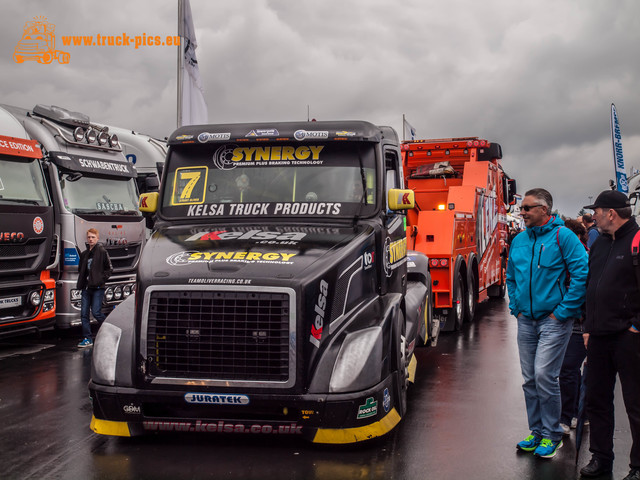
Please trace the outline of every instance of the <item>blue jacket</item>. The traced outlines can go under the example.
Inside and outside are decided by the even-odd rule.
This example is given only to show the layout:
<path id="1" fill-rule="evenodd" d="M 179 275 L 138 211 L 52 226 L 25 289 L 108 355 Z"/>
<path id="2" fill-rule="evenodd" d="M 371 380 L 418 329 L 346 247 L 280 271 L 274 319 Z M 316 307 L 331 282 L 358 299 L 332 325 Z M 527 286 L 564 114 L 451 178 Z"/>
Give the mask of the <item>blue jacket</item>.
<path id="1" fill-rule="evenodd" d="M 552 216 L 547 224 L 528 228 L 516 236 L 511 245 L 507 269 L 507 282 L 510 312 L 515 316 L 521 314 L 528 318 L 539 320 L 553 313 L 556 318 L 562 321 L 581 317 L 581 308 L 585 301 L 586 283 L 588 271 L 588 254 L 578 238 L 573 232 L 564 226 L 564 222 L 556 216 Z M 566 270 L 570 274 L 570 284 L 566 286 Z"/>

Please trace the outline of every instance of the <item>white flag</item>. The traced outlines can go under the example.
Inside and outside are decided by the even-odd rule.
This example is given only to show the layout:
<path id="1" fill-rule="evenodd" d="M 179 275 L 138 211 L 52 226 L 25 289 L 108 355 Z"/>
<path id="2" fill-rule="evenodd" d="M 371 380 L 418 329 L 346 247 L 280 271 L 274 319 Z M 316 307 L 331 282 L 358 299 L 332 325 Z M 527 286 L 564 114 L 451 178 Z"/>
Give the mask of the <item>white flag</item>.
<path id="1" fill-rule="evenodd" d="M 192 14 L 189 0 L 179 0 L 182 4 L 181 12 L 183 17 L 179 24 L 180 29 L 179 34 L 182 38 L 181 46 L 183 58 L 182 71 L 178 72 L 182 79 L 181 106 L 179 126 L 199 124 L 204 124 L 208 123 L 208 111 L 204 96 L 204 92 L 201 80 L 195 51 L 197 46 Z"/>
<path id="2" fill-rule="evenodd" d="M 403 118 L 404 123 L 403 127 L 404 131 L 404 136 L 406 140 L 407 136 L 407 132 L 410 140 L 415 140 L 416 138 L 416 131 L 414 127 L 407 121 Z"/>

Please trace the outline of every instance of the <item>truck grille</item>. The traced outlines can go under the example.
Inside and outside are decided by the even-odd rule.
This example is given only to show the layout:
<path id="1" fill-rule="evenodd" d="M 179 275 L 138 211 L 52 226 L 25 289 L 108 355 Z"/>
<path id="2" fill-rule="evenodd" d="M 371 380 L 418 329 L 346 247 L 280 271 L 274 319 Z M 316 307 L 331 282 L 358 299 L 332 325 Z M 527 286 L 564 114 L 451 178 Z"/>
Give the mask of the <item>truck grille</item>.
<path id="1" fill-rule="evenodd" d="M 131 243 L 125 246 L 107 246 L 106 249 L 112 263 L 114 273 L 124 272 L 132 270 L 136 266 L 140 252 L 141 244 L 137 243 Z"/>
<path id="2" fill-rule="evenodd" d="M 295 335 L 291 312 L 291 294 L 281 291 L 229 290 L 219 287 L 214 290 L 202 288 L 193 290 L 186 290 L 155 290 L 148 294 L 148 308 L 146 338 L 147 373 L 153 377 L 163 377 L 175 379 L 204 379 L 228 383 L 245 382 L 277 382 L 289 385 L 293 381 L 294 349 L 290 347 L 290 337 Z"/>
<path id="3" fill-rule="evenodd" d="M 16 273 L 22 270 L 33 269 L 36 264 L 41 260 L 44 253 L 43 249 L 44 245 L 44 239 L 30 239 L 27 243 L 19 245 L 4 245 L 0 246 L 0 273 Z"/>

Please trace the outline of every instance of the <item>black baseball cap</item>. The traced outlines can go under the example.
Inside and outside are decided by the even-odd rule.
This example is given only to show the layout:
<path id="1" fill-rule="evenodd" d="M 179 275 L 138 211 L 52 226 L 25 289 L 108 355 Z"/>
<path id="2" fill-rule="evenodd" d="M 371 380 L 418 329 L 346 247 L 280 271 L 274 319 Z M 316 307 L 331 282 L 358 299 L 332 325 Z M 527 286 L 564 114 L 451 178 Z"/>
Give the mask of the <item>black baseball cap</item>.
<path id="1" fill-rule="evenodd" d="M 604 208 L 615 209 L 629 207 L 630 203 L 628 197 L 622 192 L 615 190 L 605 190 L 598 195 L 594 204 L 582 207 L 586 209 Z"/>

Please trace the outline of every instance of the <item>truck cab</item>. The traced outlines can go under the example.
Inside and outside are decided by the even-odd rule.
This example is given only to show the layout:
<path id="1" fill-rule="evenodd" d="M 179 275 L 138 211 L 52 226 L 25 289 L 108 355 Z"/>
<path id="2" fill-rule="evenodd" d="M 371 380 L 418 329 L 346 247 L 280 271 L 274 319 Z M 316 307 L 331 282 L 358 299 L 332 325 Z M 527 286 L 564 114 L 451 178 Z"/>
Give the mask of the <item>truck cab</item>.
<path id="1" fill-rule="evenodd" d="M 145 240 L 144 220 L 138 209 L 138 196 L 135 169 L 125 158 L 117 137 L 104 126 L 93 123 L 86 115 L 55 106 L 37 105 L 33 110 L 4 106 L 24 127 L 30 137 L 39 143 L 43 151 L 47 185 L 53 204 L 56 242 L 59 246 L 56 265 L 51 271 L 56 280 L 57 301 L 56 324 L 60 329 L 80 325 L 81 292 L 76 289 L 80 252 L 86 249 L 86 230 L 95 227 L 112 261 L 113 273 L 106 285 L 103 310 L 107 313 L 134 292 L 137 265 Z"/>
<path id="2" fill-rule="evenodd" d="M 0 108 L 0 324 L 0 337 L 40 331 L 53 328 L 55 321 L 55 281 L 51 278 L 50 269 L 54 267 L 55 257 L 52 253 L 52 246 L 55 253 L 53 206 L 47 190 L 41 163 L 42 153 L 37 142 L 30 140 L 22 125 L 4 109 Z"/>
<path id="3" fill-rule="evenodd" d="M 90 388 L 93 405 L 92 429 L 99 434 L 126 436 L 165 431 L 298 435 L 318 443 L 352 443 L 382 435 L 393 429 L 406 413 L 406 389 L 415 367 L 414 347 L 428 339 L 426 302 L 429 295 L 428 262 L 424 255 L 407 252 L 403 213 L 414 204 L 412 192 L 404 189 L 398 137 L 391 128 L 358 122 L 301 122 L 262 124 L 228 124 L 183 127 L 171 135 L 160 191 L 141 195 L 140 210 L 154 217 L 155 225 L 140 262 L 136 298 L 127 299 L 106 319 L 95 341 Z"/>

